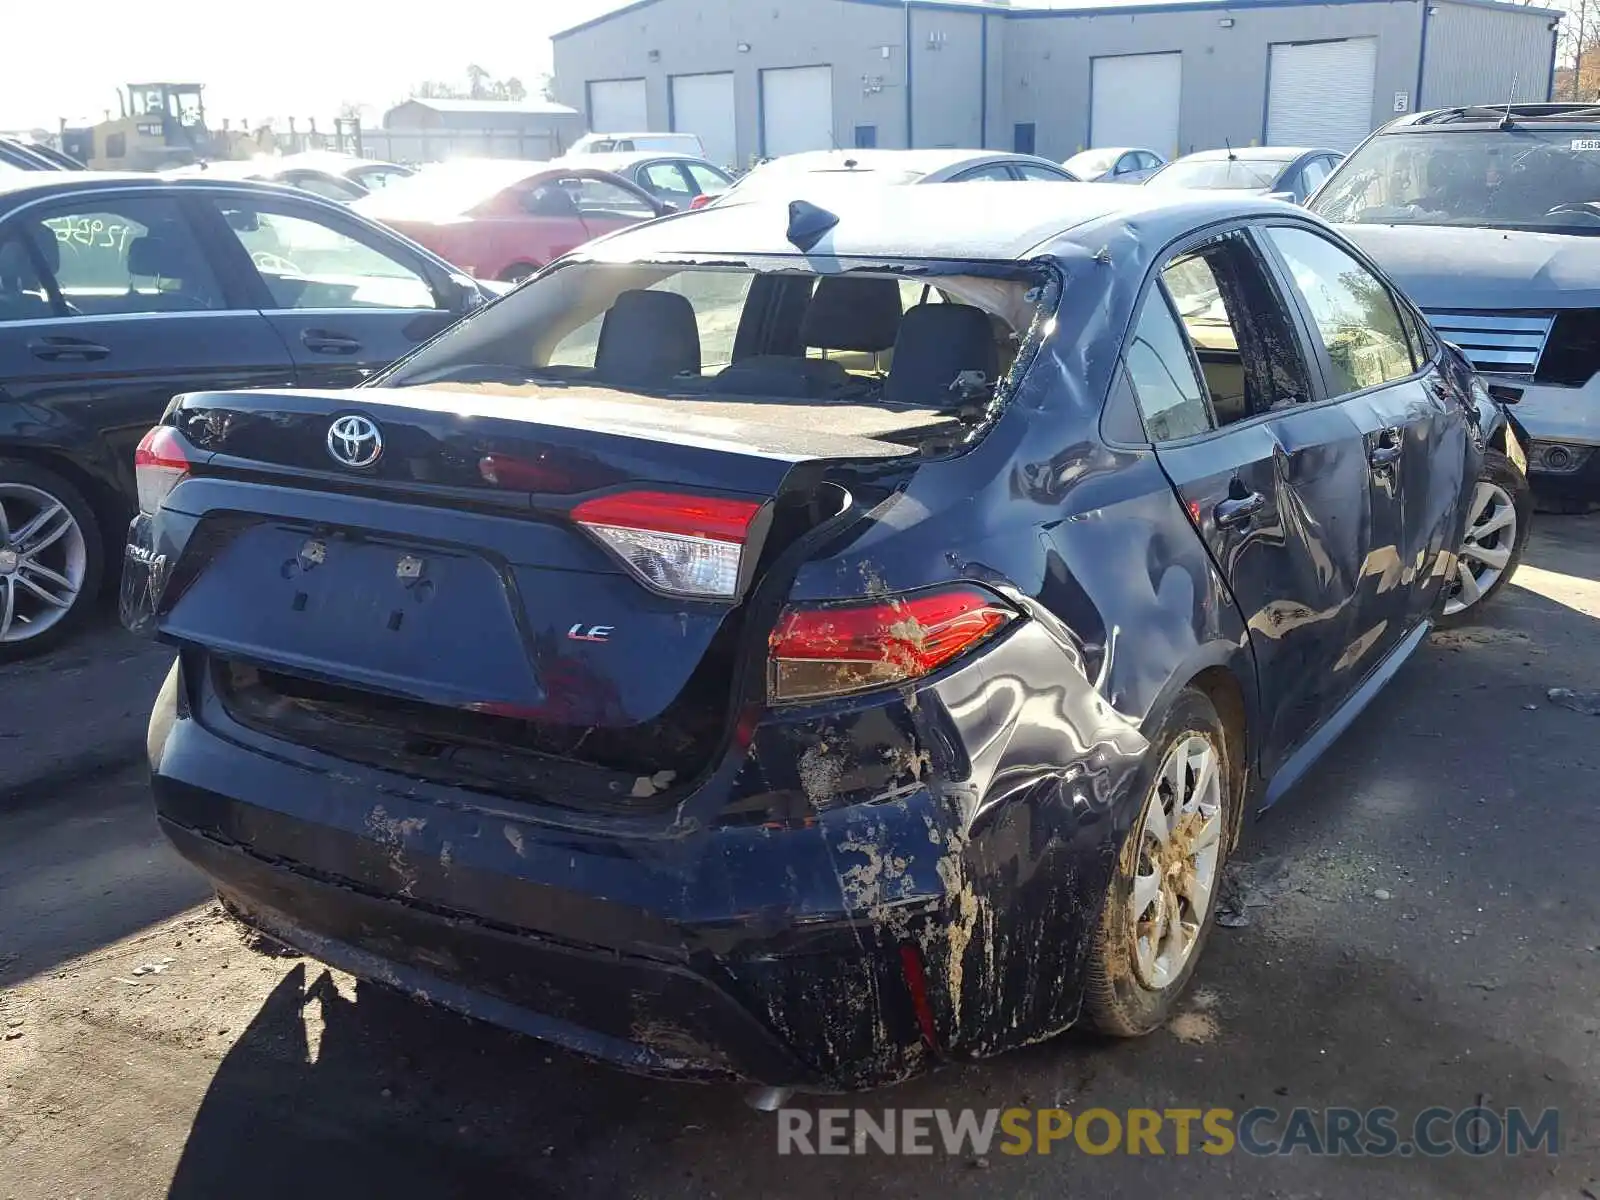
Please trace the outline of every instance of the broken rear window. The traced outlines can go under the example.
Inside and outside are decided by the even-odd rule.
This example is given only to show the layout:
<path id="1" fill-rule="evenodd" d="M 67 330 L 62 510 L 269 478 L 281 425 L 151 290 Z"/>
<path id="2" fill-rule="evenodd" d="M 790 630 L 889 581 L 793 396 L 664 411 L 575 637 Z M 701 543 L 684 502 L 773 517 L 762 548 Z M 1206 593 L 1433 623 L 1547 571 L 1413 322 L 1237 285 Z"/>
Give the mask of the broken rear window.
<path id="1" fill-rule="evenodd" d="M 378 382 L 380 386 L 471 386 L 535 396 L 577 387 L 684 400 L 732 398 L 756 402 L 837 402 L 915 408 L 951 415 L 983 409 L 1015 361 L 1046 290 L 1037 269 L 984 266 L 962 271 L 880 262 L 834 275 L 774 265 L 770 269 L 700 265 L 576 263 L 533 281 L 405 360 Z"/>

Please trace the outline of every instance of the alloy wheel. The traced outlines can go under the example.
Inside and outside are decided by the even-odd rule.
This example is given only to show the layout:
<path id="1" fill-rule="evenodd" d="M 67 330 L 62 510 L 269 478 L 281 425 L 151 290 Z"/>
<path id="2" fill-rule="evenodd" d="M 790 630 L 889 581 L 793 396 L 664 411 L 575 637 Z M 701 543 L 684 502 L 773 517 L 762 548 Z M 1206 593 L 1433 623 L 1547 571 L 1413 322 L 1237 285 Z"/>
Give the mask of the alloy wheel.
<path id="1" fill-rule="evenodd" d="M 1141 819 L 1137 864 L 1130 894 L 1133 960 L 1140 983 L 1153 991 L 1168 987 L 1182 975 L 1209 913 L 1220 861 L 1223 815 L 1221 770 L 1217 749 L 1208 737 L 1193 732 L 1176 743 L 1164 758 L 1147 798 Z"/>
<path id="2" fill-rule="evenodd" d="M 1445 616 L 1453 616 L 1473 606 L 1496 584 L 1511 559 L 1518 533 L 1516 508 L 1513 498 L 1498 484 L 1488 480 L 1481 480 L 1476 484 L 1470 508 L 1467 529 L 1457 562 L 1455 576 L 1447 585 L 1449 589 L 1443 612 Z"/>
<path id="3" fill-rule="evenodd" d="M 0 481 L 0 643 L 21 643 L 39 636 L 63 620 L 76 604 L 86 576 L 88 559 L 84 533 L 66 504 L 49 493 L 27 484 Z"/>

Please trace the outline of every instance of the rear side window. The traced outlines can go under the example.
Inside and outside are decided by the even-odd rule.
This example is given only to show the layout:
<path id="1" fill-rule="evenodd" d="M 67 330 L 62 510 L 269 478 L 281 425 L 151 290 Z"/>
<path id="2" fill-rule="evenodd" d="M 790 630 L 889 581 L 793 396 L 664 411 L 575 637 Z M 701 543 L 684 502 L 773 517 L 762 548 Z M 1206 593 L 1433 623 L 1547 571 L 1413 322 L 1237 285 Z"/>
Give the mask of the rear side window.
<path id="1" fill-rule="evenodd" d="M 44 281 L 39 275 L 21 233 L 14 231 L 0 235 L 0 322 L 47 319 L 55 315 Z"/>
<path id="2" fill-rule="evenodd" d="M 222 290 L 181 207 L 172 199 L 138 197 L 126 199 L 97 199 L 90 208 L 54 208 L 42 222 L 54 243 L 43 242 L 61 294 L 73 315 L 92 316 L 220 310 L 226 307 Z"/>
<path id="3" fill-rule="evenodd" d="M 562 180 L 562 186 L 574 197 L 581 217 L 596 219 L 643 220 L 652 218 L 657 214 L 643 197 L 617 185 L 601 180 L 585 178 L 572 183 Z"/>
<path id="4" fill-rule="evenodd" d="M 1199 365 L 1216 426 L 1225 425 L 1310 398 L 1309 377 L 1285 305 L 1250 242 L 1237 232 L 1214 239 L 1169 261 L 1160 274 Z"/>
<path id="5" fill-rule="evenodd" d="M 1273 227 L 1268 230 L 1313 318 L 1317 332 L 1334 374 L 1329 381 L 1330 392 L 1344 395 L 1408 377 L 1415 369 L 1410 343 L 1394 301 L 1385 285 L 1359 262 L 1322 236 L 1301 228 Z"/>
<path id="6" fill-rule="evenodd" d="M 1124 364 L 1132 381 L 1147 436 L 1155 442 L 1195 436 L 1212 428 L 1211 415 L 1186 334 L 1174 315 L 1163 287 L 1152 289 L 1124 353 Z"/>

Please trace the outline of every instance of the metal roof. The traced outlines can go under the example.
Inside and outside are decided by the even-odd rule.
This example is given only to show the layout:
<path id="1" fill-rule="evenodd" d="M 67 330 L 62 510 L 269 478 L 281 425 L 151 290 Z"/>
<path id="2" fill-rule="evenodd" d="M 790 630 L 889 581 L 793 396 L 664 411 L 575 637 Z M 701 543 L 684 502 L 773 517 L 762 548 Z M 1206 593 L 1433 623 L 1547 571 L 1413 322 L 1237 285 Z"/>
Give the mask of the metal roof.
<path id="1" fill-rule="evenodd" d="M 411 104 L 419 105 L 441 113 L 475 114 L 536 115 L 577 116 L 577 110 L 569 106 L 541 98 L 532 98 L 520 101 L 496 100 L 449 99 L 414 97 L 394 106 L 390 111 Z"/>
<path id="2" fill-rule="evenodd" d="M 1309 8 L 1353 4 L 1388 4 L 1393 0 L 1102 0 L 1058 6 L 1018 8 L 982 0 L 841 0 L 841 2 L 891 8 L 952 9 L 991 15 L 1004 20 L 1160 14 L 1191 10 L 1200 11 L 1216 10 L 1241 11 L 1257 8 L 1305 7 Z M 1449 3 L 1536 15 L 1559 21 L 1566 15 L 1560 9 L 1527 7 L 1505 0 L 1433 0 L 1437 3 Z M 654 5 L 659 0 L 636 1 L 554 33 L 552 41 L 604 24 L 616 18 Z"/>
<path id="3" fill-rule="evenodd" d="M 1156 241 L 1228 216 L 1305 210 L 1251 197 L 1150 189 L 1116 184 L 979 182 L 927 187 L 829 188 L 810 179 L 798 179 L 787 198 L 708 208 L 639 225 L 591 243 L 578 254 L 601 261 L 635 261 L 678 256 L 738 259 L 799 256 L 800 252 L 787 239 L 789 200 L 806 200 L 840 217 L 806 257 L 1014 262 L 1030 257 L 1038 248 L 1070 230 L 1082 230 L 1087 237 L 1103 222 L 1147 222 Z"/>

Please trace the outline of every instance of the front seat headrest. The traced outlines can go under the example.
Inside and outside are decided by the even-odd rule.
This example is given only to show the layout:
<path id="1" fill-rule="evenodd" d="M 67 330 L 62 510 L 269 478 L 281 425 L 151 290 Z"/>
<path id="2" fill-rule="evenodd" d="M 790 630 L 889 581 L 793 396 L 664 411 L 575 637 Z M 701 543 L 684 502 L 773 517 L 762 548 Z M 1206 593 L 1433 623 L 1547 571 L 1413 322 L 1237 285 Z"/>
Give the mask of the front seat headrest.
<path id="1" fill-rule="evenodd" d="M 902 311 L 899 282 L 895 279 L 845 276 L 824 276 L 819 279 L 802 321 L 801 339 L 804 346 L 828 350 L 880 353 L 893 347 L 901 321 Z"/>
<path id="2" fill-rule="evenodd" d="M 980 372 L 992 387 L 998 371 L 998 354 L 993 326 L 985 310 L 965 304 L 927 303 L 914 306 L 904 314 L 894 346 L 894 357 L 883 388 L 883 401 L 940 409 L 956 409 L 962 399 L 951 387 L 964 372 Z"/>
<path id="3" fill-rule="evenodd" d="M 698 326 L 693 306 L 685 296 L 674 292 L 632 289 L 619 294 L 603 319 L 594 366 L 596 375 L 606 380 L 639 385 L 666 385 L 676 376 L 701 373 L 701 350 Z"/>
<path id="4" fill-rule="evenodd" d="M 158 234 L 144 234 L 129 243 L 127 254 L 127 270 L 130 275 L 141 277 L 156 277 L 184 281 L 192 274 L 195 262 L 186 245 L 178 240 L 164 237 Z"/>

